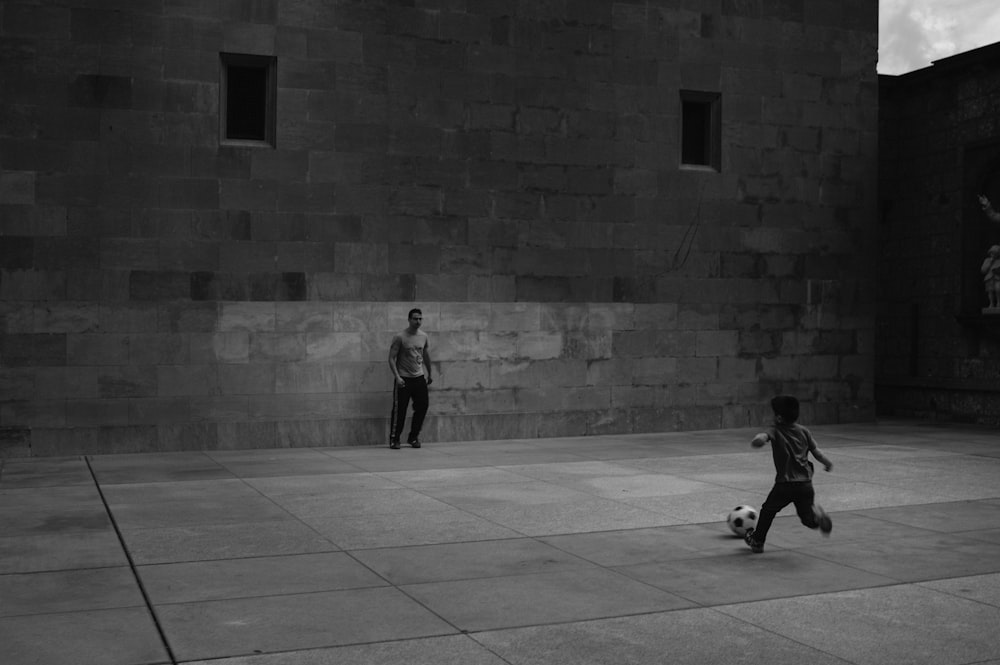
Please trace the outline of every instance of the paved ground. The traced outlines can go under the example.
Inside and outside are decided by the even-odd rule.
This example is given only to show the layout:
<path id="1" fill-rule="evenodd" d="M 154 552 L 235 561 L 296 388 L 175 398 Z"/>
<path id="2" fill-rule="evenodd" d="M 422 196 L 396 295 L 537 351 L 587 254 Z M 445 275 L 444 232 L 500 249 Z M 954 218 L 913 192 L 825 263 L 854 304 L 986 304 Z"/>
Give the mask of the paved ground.
<path id="1" fill-rule="evenodd" d="M 818 498 L 835 520 L 831 539 L 802 527 L 791 512 L 776 521 L 765 554 L 753 555 L 722 521 L 736 503 L 760 505 L 773 475 L 769 452 L 749 449 L 750 430 L 425 445 L 422 450 L 377 448 L 223 451 L 6 461 L 0 471 L 0 662 L 9 665 L 184 663 L 223 665 L 408 665 L 713 664 L 1000 664 L 1000 432 L 894 422 L 813 428 L 836 468 L 817 477 Z"/>

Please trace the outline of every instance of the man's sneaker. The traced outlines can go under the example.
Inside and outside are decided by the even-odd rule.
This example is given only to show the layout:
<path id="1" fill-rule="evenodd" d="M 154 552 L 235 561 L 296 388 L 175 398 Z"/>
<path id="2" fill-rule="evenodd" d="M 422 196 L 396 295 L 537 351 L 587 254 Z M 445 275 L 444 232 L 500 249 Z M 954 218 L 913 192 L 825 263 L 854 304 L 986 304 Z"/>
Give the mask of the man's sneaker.
<path id="1" fill-rule="evenodd" d="M 764 549 L 763 543 L 761 543 L 754 538 L 754 528 L 749 528 L 744 535 L 744 539 L 746 543 L 751 549 L 753 553 L 762 553 Z"/>
<path id="2" fill-rule="evenodd" d="M 400 449 L 400 443 L 398 439 L 392 438 L 391 437 L 389 445 L 390 449 Z"/>
<path id="3" fill-rule="evenodd" d="M 421 447 L 421 443 L 418 438 L 415 438 L 408 441 L 408 444 L 414 448 L 419 448 Z"/>
<path id="4" fill-rule="evenodd" d="M 832 520 L 822 508 L 818 504 L 814 504 L 813 510 L 816 521 L 822 534 L 828 537 L 832 530 Z"/>

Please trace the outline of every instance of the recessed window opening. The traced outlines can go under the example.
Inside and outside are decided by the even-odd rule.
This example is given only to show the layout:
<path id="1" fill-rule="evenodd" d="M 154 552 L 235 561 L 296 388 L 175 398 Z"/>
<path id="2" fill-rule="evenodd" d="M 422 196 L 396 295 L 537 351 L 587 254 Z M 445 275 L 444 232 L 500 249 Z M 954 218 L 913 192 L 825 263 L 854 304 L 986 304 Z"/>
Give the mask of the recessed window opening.
<path id="1" fill-rule="evenodd" d="M 276 61 L 274 57 L 221 53 L 222 67 L 220 110 L 220 135 L 223 142 L 229 142 L 274 145 L 275 109 L 275 81 Z"/>
<path id="2" fill-rule="evenodd" d="M 701 166 L 719 170 L 721 166 L 721 99 L 719 93 L 681 91 L 681 148 L 680 163 L 686 166 Z"/>

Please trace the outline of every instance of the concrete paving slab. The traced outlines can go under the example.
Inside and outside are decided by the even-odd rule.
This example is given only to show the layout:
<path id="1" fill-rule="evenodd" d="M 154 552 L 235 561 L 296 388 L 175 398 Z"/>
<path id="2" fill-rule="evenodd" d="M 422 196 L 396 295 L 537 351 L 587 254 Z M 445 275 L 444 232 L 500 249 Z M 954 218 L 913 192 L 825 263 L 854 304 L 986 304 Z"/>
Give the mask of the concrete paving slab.
<path id="1" fill-rule="evenodd" d="M 626 566 L 690 558 L 700 555 L 729 554 L 742 545 L 743 541 L 731 533 L 725 526 L 698 524 L 639 529 L 620 530 L 541 537 L 541 541 L 601 566 Z"/>
<path id="2" fill-rule="evenodd" d="M 130 568 L 123 567 L 70 570 L 0 575 L 0 617 L 128 607 L 144 607 L 144 601 Z"/>
<path id="3" fill-rule="evenodd" d="M 255 497 L 242 497 L 222 499 L 166 500 L 157 502 L 119 503 L 113 506 L 116 522 L 122 529 L 171 527 L 216 524 L 229 524 L 247 522 L 283 521 L 291 518 L 289 513 L 265 497 L 259 495 Z"/>
<path id="4" fill-rule="evenodd" d="M 220 665 L 339 663 L 609 663 L 836 663 L 846 665 L 882 662 L 877 628 L 861 634 L 862 645 L 832 651 L 824 641 L 801 640 L 789 621 L 803 618 L 809 631 L 851 636 L 852 622 L 891 625 L 888 649 L 913 639 L 897 660 L 922 665 L 1000 665 L 994 644 L 981 641 L 986 620 L 964 621 L 978 607 L 994 624 L 1000 571 L 1000 440 L 994 432 L 896 422 L 812 428 L 837 467 L 815 479 L 820 502 L 833 513 L 834 533 L 828 540 L 803 527 L 789 508 L 775 522 L 764 555 L 753 555 L 724 523 L 735 504 L 757 505 L 770 489 L 774 471 L 769 455 L 746 448 L 754 429 L 488 442 L 428 442 L 424 449 L 316 448 L 97 456 L 89 458 L 124 541 L 119 542 L 85 458 L 6 460 L 0 472 L 0 603 L 14 598 L 0 629 L 30 637 L 17 644 L 24 662 L 95 662 L 130 665 L 155 661 L 167 649 L 152 621 L 158 616 L 180 659 Z M 123 622 L 132 627 L 124 657 L 100 650 L 122 621 L 108 622 L 100 613 L 139 611 Z M 149 580 L 151 607 L 92 608 L 133 602 L 141 595 L 125 551 Z M 773 612 L 787 632 L 735 619 L 722 610 Z M 962 649 L 920 648 L 934 637 L 925 627 L 945 621 L 944 641 L 964 639 Z M 790 611 L 778 604 L 803 599 L 810 602 Z"/>
<path id="5" fill-rule="evenodd" d="M 758 507 L 770 489 L 770 484 L 762 484 L 757 492 L 720 488 L 710 491 L 703 491 L 686 494 L 652 497 L 621 498 L 622 502 L 635 507 L 669 516 L 674 524 L 691 523 L 724 524 L 732 509 L 740 505 L 752 505 Z"/>
<path id="6" fill-rule="evenodd" d="M 551 483 L 529 480 L 524 482 L 510 483 L 500 483 L 426 488 L 424 493 L 452 506 L 469 510 L 513 506 L 530 506 L 566 502 L 584 501 L 593 498 L 583 492 Z"/>
<path id="7" fill-rule="evenodd" d="M 835 448 L 836 456 L 841 459 L 848 458 L 882 462 L 889 462 L 879 467 L 880 475 L 884 474 L 886 470 L 897 466 L 915 463 L 918 459 L 925 458 L 931 460 L 942 457 L 957 455 L 951 451 L 937 450 L 901 445 L 863 445 L 857 444 L 852 446 Z"/>
<path id="8" fill-rule="evenodd" d="M 425 489 L 445 487 L 452 487 L 526 483 L 535 479 L 526 474 L 519 473 L 515 470 L 495 467 L 471 467 L 471 468 L 437 469 L 403 471 L 381 472 L 378 476 L 402 486 L 414 489 Z"/>
<path id="9" fill-rule="evenodd" d="M 102 489 L 105 500 L 114 508 L 120 504 L 158 503 L 165 501 L 216 501 L 254 499 L 259 499 L 259 492 L 242 480 L 234 478 L 207 480 L 169 481 L 146 483 L 127 483 L 108 485 Z"/>
<path id="10" fill-rule="evenodd" d="M 67 530 L 51 533 L 30 534 L 10 531 L 0 515 L 0 524 L 4 525 L 3 534 L 0 538 L 0 574 L 13 573 L 25 573 L 42 571 L 122 566 L 127 564 L 127 558 L 116 534 L 109 524 L 103 529 L 89 531 Z"/>
<path id="11" fill-rule="evenodd" d="M 399 488 L 380 490 L 360 490 L 352 492 L 339 492 L 333 495 L 316 494 L 294 495 L 286 494 L 269 498 L 279 507 L 300 518 L 318 518 L 350 515 L 415 513 L 444 511 L 452 509 L 449 504 L 432 496 L 406 488 Z"/>
<path id="12" fill-rule="evenodd" d="M 160 453 L 103 455 L 90 457 L 90 465 L 99 482 L 103 485 L 122 483 L 136 483 L 187 480 L 199 480 L 232 478 L 233 474 L 202 452 L 179 452 L 177 453 Z"/>
<path id="13" fill-rule="evenodd" d="M 243 522 L 232 524 L 191 525 L 179 527 L 124 529 L 122 535 L 135 564 L 150 564 L 293 554 L 300 554 L 335 551 L 338 547 L 308 526 L 295 519 L 263 522 Z"/>
<path id="14" fill-rule="evenodd" d="M 580 462 L 545 464 L 522 464 L 499 467 L 506 471 L 536 480 L 558 484 L 563 482 L 588 478 L 594 478 L 638 475 L 644 472 L 640 469 L 616 462 L 587 460 Z"/>
<path id="15" fill-rule="evenodd" d="M 257 478 L 248 478 L 241 480 L 263 494 L 272 497 L 311 495 L 324 495 L 331 496 L 363 490 L 398 489 L 404 486 L 387 478 L 387 474 L 378 474 L 367 472 L 314 476 L 292 476 Z M 435 469 L 428 472 L 434 473 Z"/>
<path id="16" fill-rule="evenodd" d="M 3 489 L 12 489 L 36 487 L 50 487 L 70 485 L 80 485 L 93 486 L 93 478 L 89 467 L 82 457 L 61 457 L 26 460 L 4 460 L 0 469 L 0 477 Z"/>
<path id="17" fill-rule="evenodd" d="M 0 618 L 0 643 L 4 656 L 4 662 L 14 664 L 75 665 L 157 665 L 171 662 L 146 607 L 79 612 L 72 612 Z"/>
<path id="18" fill-rule="evenodd" d="M 921 485 L 923 490 L 917 488 L 909 489 L 869 482 L 844 482 L 834 478 L 815 482 L 816 490 L 816 501 L 828 511 L 855 511 L 863 509 L 888 506 L 917 505 L 932 502 L 952 502 L 955 498 L 947 493 L 943 485 L 932 485 L 933 491 L 926 485 Z M 757 500 L 759 505 L 766 497 L 766 493 Z"/>
<path id="19" fill-rule="evenodd" d="M 1000 608 L 1000 574 L 991 574 L 929 581 L 920 583 L 919 586 Z"/>
<path id="20" fill-rule="evenodd" d="M 652 474 L 644 473 L 635 475 L 585 478 L 573 481 L 562 481 L 562 485 L 596 496 L 611 499 L 624 499 L 642 497 L 670 496 L 717 490 L 719 486 L 666 474 Z"/>
<path id="21" fill-rule="evenodd" d="M 348 473 L 356 473 L 362 471 L 362 469 L 344 460 L 335 458 L 318 451 L 308 450 L 306 454 L 290 454 L 284 453 L 276 455 L 265 453 L 270 451 L 260 451 L 255 455 L 235 455 L 212 454 L 212 458 L 235 476 L 242 478 L 251 478 Z"/>
<path id="22" fill-rule="evenodd" d="M 537 448 L 527 450 L 477 447 L 466 450 L 453 452 L 452 457 L 457 461 L 461 461 L 467 466 L 505 466 L 517 464 L 535 464 L 568 463 L 587 461 L 588 457 L 569 450 Z"/>
<path id="23" fill-rule="evenodd" d="M 583 567 L 593 567 L 593 564 L 536 540 L 522 538 L 514 539 L 447 544 L 416 547 L 378 549 L 353 552 L 353 556 L 393 584 L 398 585 L 557 571 Z"/>
<path id="24" fill-rule="evenodd" d="M 6 505 L 0 508 L 0 522 L 3 526 L 3 537 L 30 536 L 70 532 L 97 532 L 111 529 L 111 521 L 102 504 L 95 502 L 91 505 L 85 504 L 71 507 L 58 504 L 20 510 L 16 505 Z"/>
<path id="25" fill-rule="evenodd" d="M 932 663 L 938 665 L 961 665 L 1000 658 L 1000 642 L 995 639 L 996 626 L 1000 625 L 1000 609 L 915 585 L 902 585 L 873 589 L 863 589 L 813 596 L 805 596 L 722 607 L 718 610 L 753 625 L 858 665 L 912 665 L 916 663 Z"/>
<path id="26" fill-rule="evenodd" d="M 456 629 L 397 589 L 384 587 L 168 605 L 158 607 L 158 613 L 166 634 L 179 660 L 192 660 L 334 646 L 456 634 Z"/>
<path id="27" fill-rule="evenodd" d="M 401 449 L 395 450 L 389 449 L 387 445 L 373 448 L 342 448 L 320 449 L 330 456 L 347 462 L 366 472 L 398 471 L 403 470 L 460 468 L 485 465 L 471 463 L 468 459 L 442 452 L 432 450 L 433 445 L 429 444 L 422 449 L 414 449 L 404 445 Z"/>
<path id="28" fill-rule="evenodd" d="M 680 560 L 661 562 L 616 568 L 619 572 L 687 599 L 703 606 L 712 606 L 733 602 L 746 602 L 802 594 L 816 594 L 847 589 L 865 588 L 896 583 L 895 579 L 863 571 L 789 550 L 768 549 L 767 556 L 752 554 L 745 545 L 737 550 L 734 542 L 734 552 L 727 555 L 701 556 Z"/>
<path id="29" fill-rule="evenodd" d="M 88 504 L 97 506 L 101 505 L 101 494 L 91 478 L 89 484 L 36 487 L 15 489 L 0 489 L 0 510 L 10 507 L 26 512 L 30 511 L 54 509 L 58 510 L 78 508 L 83 504 Z M 2 484 L 6 488 L 6 481 Z"/>
<path id="30" fill-rule="evenodd" d="M 611 500 L 595 498 L 568 501 L 521 505 L 467 506 L 462 507 L 482 518 L 510 529 L 522 535 L 537 536 L 610 530 L 624 528 L 642 528 L 684 523 L 673 516 Z"/>
<path id="31" fill-rule="evenodd" d="M 804 528 L 791 506 L 775 519 L 767 538 L 769 546 L 787 549 L 798 549 L 810 547 L 825 547 L 829 542 L 844 543 L 912 537 L 923 535 L 934 535 L 934 531 L 916 528 L 908 525 L 878 519 L 867 511 L 853 512 L 839 512 L 832 514 L 833 530 L 829 541 L 824 540 L 818 531 Z M 913 511 L 920 511 L 921 505 L 908 508 Z"/>
<path id="32" fill-rule="evenodd" d="M 191 662 L 187 665 L 509 665 L 508 661 L 503 660 L 468 636 L 447 636 L 435 638 L 428 638 L 351 646 L 307 650 L 203 661 Z"/>
<path id="33" fill-rule="evenodd" d="M 901 507 L 897 506 L 868 510 L 858 514 L 880 520 L 913 527 L 919 529 L 936 531 L 944 533 L 952 533 L 990 529 L 1000 529 L 1000 512 L 997 505 L 988 502 L 976 501 L 957 501 L 950 502 Z M 996 477 L 1000 480 L 1000 471 Z"/>
<path id="34" fill-rule="evenodd" d="M 1000 572 L 1000 545 L 949 534 L 934 534 L 875 540 L 864 542 L 840 542 L 832 538 L 820 547 L 802 548 L 801 552 L 902 581 L 924 581 L 944 577 L 943 571 L 948 570 L 947 576 L 964 576 Z"/>
<path id="35" fill-rule="evenodd" d="M 744 665 L 752 663 L 766 663 L 770 665 L 845 665 L 845 661 L 789 638 L 773 634 L 741 621 L 704 608 L 620 618 L 476 633 L 473 638 L 512 665 L 606 665 L 614 663 L 689 665 Z"/>
<path id="36" fill-rule="evenodd" d="M 986 530 L 979 530 L 963 532 L 962 536 L 972 539 L 985 541 L 1000 544 L 1000 529 L 990 529 Z"/>
<path id="37" fill-rule="evenodd" d="M 441 582 L 401 586 L 403 592 L 463 631 L 477 631 L 653 612 L 692 607 L 692 602 L 603 568 L 579 568 L 567 571 Z"/>
<path id="38" fill-rule="evenodd" d="M 413 513 L 393 513 L 302 518 L 305 523 L 339 547 L 348 550 L 389 547 L 401 547 L 441 543 L 505 539 L 525 535 L 519 532 L 486 519 L 455 508 L 441 511 Z"/>
<path id="39" fill-rule="evenodd" d="M 928 487 L 938 487 L 942 488 L 934 495 L 924 495 L 929 499 L 940 497 L 951 501 L 987 499 L 996 495 L 996 487 L 994 483 L 982 480 L 975 482 L 957 475 L 952 478 L 947 478 L 940 475 L 936 475 L 928 480 L 910 480 L 890 481 L 893 487 L 918 493 L 925 492 Z"/>
<path id="40" fill-rule="evenodd" d="M 242 558 L 222 560 L 139 566 L 138 573 L 149 596 L 154 605 L 237 598 L 244 598 L 382 586 L 388 584 L 383 579 L 343 552 L 334 552 L 266 557 Z"/>

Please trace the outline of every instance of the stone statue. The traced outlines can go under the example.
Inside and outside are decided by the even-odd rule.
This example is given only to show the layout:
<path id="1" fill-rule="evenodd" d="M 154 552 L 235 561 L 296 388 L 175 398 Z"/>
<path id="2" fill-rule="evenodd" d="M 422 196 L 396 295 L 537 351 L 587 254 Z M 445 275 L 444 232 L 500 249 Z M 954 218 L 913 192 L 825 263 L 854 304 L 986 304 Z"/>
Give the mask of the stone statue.
<path id="1" fill-rule="evenodd" d="M 978 198 L 983 211 L 987 218 L 991 221 L 1000 223 L 1000 213 L 994 209 L 990 201 L 986 195 L 980 194 Z"/>
<path id="2" fill-rule="evenodd" d="M 984 276 L 984 285 L 986 294 L 989 304 L 985 310 L 994 310 L 1000 314 L 1000 245 L 994 245 L 988 250 L 988 255 L 981 267 L 981 271 Z"/>

